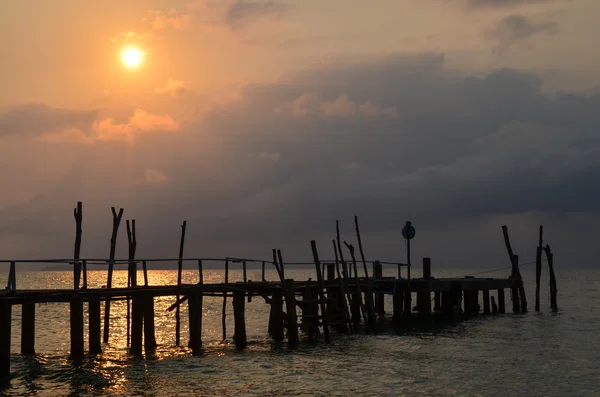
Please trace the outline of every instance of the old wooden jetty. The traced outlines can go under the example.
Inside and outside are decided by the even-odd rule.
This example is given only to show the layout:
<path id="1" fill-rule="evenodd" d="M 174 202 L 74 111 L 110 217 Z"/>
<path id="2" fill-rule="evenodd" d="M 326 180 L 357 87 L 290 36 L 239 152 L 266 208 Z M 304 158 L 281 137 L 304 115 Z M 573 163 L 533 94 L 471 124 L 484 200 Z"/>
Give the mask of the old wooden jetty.
<path id="1" fill-rule="evenodd" d="M 21 354 L 35 354 L 35 303 L 69 302 L 70 336 L 70 358 L 79 361 L 86 353 L 84 342 L 84 305 L 88 305 L 87 327 L 88 341 L 87 355 L 102 354 L 103 343 L 109 343 L 110 301 L 126 300 L 128 312 L 127 330 L 130 355 L 153 354 L 157 347 L 155 336 L 155 297 L 173 296 L 173 305 L 167 310 L 175 312 L 174 320 L 176 328 L 175 345 L 181 345 L 180 305 L 187 304 L 189 328 L 187 345 L 193 355 L 201 353 L 202 343 L 203 296 L 215 296 L 223 298 L 223 338 L 227 337 L 224 317 L 228 298 L 233 302 L 234 328 L 233 338 L 236 348 L 242 349 L 247 345 L 245 303 L 255 297 L 270 305 L 270 314 L 264 330 L 276 341 L 286 341 L 290 348 L 297 347 L 302 334 L 312 343 L 322 339 L 328 344 L 333 332 L 337 334 L 362 332 L 377 333 L 382 319 L 386 318 L 383 295 L 393 295 L 392 322 L 397 325 L 409 324 L 430 325 L 438 321 L 455 321 L 481 314 L 497 314 L 506 312 L 505 291 L 509 292 L 512 313 L 527 312 L 527 303 L 517 256 L 512 252 L 507 227 L 503 229 L 511 266 L 511 276 L 506 278 L 433 278 L 430 258 L 422 258 L 422 278 L 411 278 L 410 256 L 406 263 L 366 261 L 355 216 L 356 234 L 360 258 L 356 257 L 354 246 L 340 239 L 339 228 L 333 242 L 334 260 L 320 260 L 316 242 L 310 241 L 315 279 L 299 280 L 288 278 L 290 263 L 284 263 L 281 250 L 272 250 L 272 259 L 259 261 L 239 258 L 184 258 L 186 222 L 182 225 L 179 257 L 172 259 L 136 259 L 135 221 L 127 222 L 129 250 L 127 259 L 116 259 L 115 248 L 117 234 L 123 211 L 113 211 L 114 224 L 109 259 L 80 258 L 82 230 L 82 206 L 79 202 L 75 211 L 76 231 L 74 258 L 45 260 L 6 261 L 10 267 L 7 286 L 0 294 L 0 378 L 10 377 L 11 321 L 13 307 L 20 307 L 22 315 L 21 338 Z M 23 262 L 69 264 L 73 266 L 73 289 L 18 289 L 17 266 Z M 177 285 L 148 285 L 148 266 L 161 261 L 178 263 Z M 107 283 L 105 288 L 87 288 L 87 266 L 99 263 L 107 264 Z M 221 262 L 225 277 L 223 283 L 205 283 L 203 263 Z M 556 285 L 552 267 L 552 254 L 549 246 L 542 247 L 541 231 L 536 265 L 541 269 L 541 252 L 546 251 L 551 272 L 552 309 L 556 310 Z M 112 276 L 114 265 L 126 264 L 128 269 L 128 287 L 112 287 Z M 182 284 L 182 270 L 184 262 L 194 262 L 198 270 L 198 283 Z M 246 267 L 257 262 L 262 266 L 262 280 L 248 280 Z M 228 282 L 229 267 L 235 264 L 243 268 L 243 282 Z M 383 266 L 397 266 L 397 277 L 383 277 Z M 277 273 L 277 280 L 266 280 L 265 269 L 273 266 Z M 415 233 L 408 222 L 405 235 L 409 242 Z M 144 281 L 137 280 L 138 269 L 141 265 Z M 539 310 L 539 287 L 536 292 L 536 310 Z M 350 256 L 345 258 L 343 247 Z M 102 305 L 104 309 L 104 322 L 102 318 Z"/>

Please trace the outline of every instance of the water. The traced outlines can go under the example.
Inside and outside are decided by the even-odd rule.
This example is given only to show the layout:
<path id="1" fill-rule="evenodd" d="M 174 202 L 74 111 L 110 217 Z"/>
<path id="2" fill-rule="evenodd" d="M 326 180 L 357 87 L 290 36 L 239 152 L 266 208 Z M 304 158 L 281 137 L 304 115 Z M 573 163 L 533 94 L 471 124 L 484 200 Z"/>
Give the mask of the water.
<path id="1" fill-rule="evenodd" d="M 268 307 L 262 298 L 254 298 L 247 306 L 248 348 L 238 353 L 232 344 L 233 316 L 231 302 L 227 306 L 228 341 L 222 344 L 221 313 L 222 298 L 204 298 L 203 334 L 204 350 L 202 356 L 192 357 L 188 349 L 174 347 L 174 312 L 168 313 L 164 310 L 173 303 L 173 298 L 161 298 L 156 301 L 156 335 L 159 346 L 156 359 L 146 360 L 129 357 L 126 349 L 125 304 L 117 301 L 112 304 L 111 342 L 97 358 L 88 357 L 78 366 L 68 360 L 69 338 L 68 309 L 66 304 L 43 304 L 36 307 L 36 357 L 28 358 L 19 355 L 20 313 L 18 306 L 13 309 L 12 379 L 0 385 L 0 395 L 21 396 L 168 395 L 274 396 L 600 396 L 600 353 L 598 331 L 600 324 L 600 272 L 594 269 L 567 270 L 558 268 L 559 314 L 550 314 L 546 273 L 542 285 L 542 313 L 510 314 L 480 318 L 448 328 L 420 334 L 397 334 L 388 330 L 376 336 L 361 335 L 343 336 L 334 334 L 332 344 L 312 346 L 303 339 L 297 351 L 288 351 L 286 344 L 276 345 L 267 336 Z M 72 286 L 72 275 L 68 272 L 18 273 L 18 288 L 67 287 Z M 175 271 L 150 271 L 150 284 L 175 283 Z M 530 310 L 534 301 L 533 267 L 523 267 L 522 272 L 525 280 Z M 471 271 L 455 269 L 437 269 L 433 267 L 433 275 L 439 277 L 468 275 Z M 289 269 L 286 276 L 301 280 L 312 276 L 310 269 Z M 105 282 L 106 272 L 90 272 L 89 286 L 99 286 Z M 205 282 L 222 281 L 222 271 L 205 270 Z M 187 308 L 182 306 L 182 340 L 187 341 Z M 184 282 L 197 282 L 197 272 L 185 271 Z M 125 283 L 126 272 L 116 271 L 116 285 Z M 260 270 L 250 270 L 249 279 L 260 280 Z M 240 280 L 241 272 L 231 271 L 230 280 Z M 386 297 L 386 310 L 391 311 L 391 299 Z M 394 269 L 386 269 L 387 275 L 394 275 Z M 269 272 L 268 279 L 276 279 L 275 274 Z M 6 280 L 6 274 L 0 274 L 0 280 Z"/>

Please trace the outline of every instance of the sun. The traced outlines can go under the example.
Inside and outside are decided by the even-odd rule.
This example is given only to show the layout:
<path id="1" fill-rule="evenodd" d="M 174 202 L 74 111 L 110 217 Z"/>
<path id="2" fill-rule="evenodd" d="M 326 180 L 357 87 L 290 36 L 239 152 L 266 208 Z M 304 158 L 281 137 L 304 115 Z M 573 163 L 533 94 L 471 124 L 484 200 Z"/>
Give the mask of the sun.
<path id="1" fill-rule="evenodd" d="M 121 56 L 122 61 L 127 67 L 132 68 L 136 68 L 140 66 L 143 60 L 144 54 L 140 49 L 133 47 L 128 47 L 123 50 Z"/>

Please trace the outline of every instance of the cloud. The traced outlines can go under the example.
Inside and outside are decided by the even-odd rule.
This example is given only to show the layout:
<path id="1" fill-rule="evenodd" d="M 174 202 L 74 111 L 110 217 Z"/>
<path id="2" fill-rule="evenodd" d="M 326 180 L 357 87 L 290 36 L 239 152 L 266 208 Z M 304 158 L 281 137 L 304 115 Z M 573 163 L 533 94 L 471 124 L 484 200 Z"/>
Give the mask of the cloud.
<path id="1" fill-rule="evenodd" d="M 192 13 L 180 13 L 175 9 L 171 9 L 166 12 L 158 10 L 148 10 L 149 15 L 148 20 L 153 30 L 161 30 L 167 28 L 178 30 L 188 30 L 192 29 L 195 22 L 195 15 Z"/>
<path id="2" fill-rule="evenodd" d="M 155 92 L 161 94 L 166 94 L 170 95 L 174 97 L 182 95 L 189 91 L 189 89 L 186 85 L 186 83 L 180 80 L 173 80 L 169 79 L 166 86 L 155 89 Z"/>
<path id="3" fill-rule="evenodd" d="M 553 21 L 548 22 L 536 23 L 531 22 L 528 18 L 522 15 L 510 15 L 500 20 L 495 27 L 484 30 L 484 37 L 488 40 L 494 41 L 497 43 L 494 49 L 494 53 L 502 54 L 511 47 L 521 44 L 529 45 L 529 38 L 542 34 L 552 35 L 556 33 L 558 29 L 558 23 Z"/>
<path id="4" fill-rule="evenodd" d="M 98 116 L 98 110 L 79 110 L 55 108 L 41 104 L 27 104 L 22 106 L 13 107 L 0 114 L 0 137 L 9 135 L 28 136 L 34 136 L 52 130 L 52 131 L 67 127 L 75 127 L 90 123 Z"/>
<path id="5" fill-rule="evenodd" d="M 65 144 L 63 143 L 73 144 L 90 145 L 95 143 L 95 139 L 87 135 L 79 129 L 73 128 L 65 128 L 65 129 L 52 133 L 46 132 L 41 135 L 34 137 L 33 141 L 55 144 Z"/>
<path id="6" fill-rule="evenodd" d="M 538 223 L 545 223 L 548 243 L 559 243 L 562 256 L 593 264 L 600 250 L 593 240 L 600 216 L 598 178 L 600 174 L 599 95 L 542 91 L 543 80 L 535 73 L 503 68 L 478 77 L 446 69 L 443 54 L 393 54 L 350 61 L 337 59 L 291 71 L 274 83 L 246 85 L 236 100 L 217 103 L 200 122 L 178 126 L 178 134 L 153 134 L 152 142 L 140 139 L 138 145 L 88 145 L 77 151 L 61 149 L 61 145 L 32 145 L 26 158 L 14 154 L 19 148 L 0 145 L 0 178 L 10 181 L 12 169 L 22 170 L 19 179 L 30 184 L 10 182 L 11 193 L 31 198 L 43 193 L 46 200 L 33 202 L 21 199 L 17 206 L 0 208 L 0 244 L 8 257 L 16 253 L 36 254 L 26 249 L 34 245 L 42 256 L 72 247 L 72 205 L 82 199 L 87 207 L 85 254 L 106 256 L 106 235 L 110 233 L 110 205 L 125 207 L 125 215 L 140 221 L 140 256 L 164 255 L 177 246 L 180 220 L 188 219 L 190 248 L 186 256 L 241 255 L 268 257 L 271 247 L 280 247 L 291 260 L 310 258 L 309 241 L 316 238 L 325 256 L 332 256 L 328 248 L 336 219 L 342 220 L 344 239 L 352 237 L 352 215 L 359 215 L 368 259 L 402 258 L 404 252 L 398 246 L 399 232 L 406 220 L 414 221 L 418 235 L 413 253 L 481 267 L 481 257 L 506 258 L 499 226 L 509 224 L 516 249 L 527 259 L 536 241 Z M 115 116 L 107 126 L 137 136 L 155 125 L 168 129 L 175 121 L 150 122 L 152 117 L 143 114 L 120 119 Z M 34 243 L 20 248 L 10 244 L 15 238 L 16 224 L 20 235 L 32 237 Z M 147 182 L 161 179 L 158 173 L 169 178 L 167 184 Z M 382 109 L 395 109 L 395 117 L 383 113 Z M 325 113 L 326 102 L 336 115 Z M 507 265 L 503 258 L 493 266 Z"/>
<path id="7" fill-rule="evenodd" d="M 161 184 L 165 182 L 171 180 L 165 174 L 157 170 L 151 169 L 147 169 L 145 173 L 145 183 L 150 184 Z"/>
<path id="8" fill-rule="evenodd" d="M 114 118 L 109 118 L 94 122 L 93 127 L 97 140 L 102 141 L 121 141 L 133 143 L 140 134 L 151 132 L 171 132 L 179 129 L 179 124 L 171 117 L 167 115 L 163 116 L 152 114 L 140 109 L 136 109 L 133 114 L 129 119 L 127 123 L 115 123 Z"/>
<path id="9" fill-rule="evenodd" d="M 238 0 L 230 3 L 229 7 L 226 12 L 226 22 L 233 30 L 241 27 L 253 20 L 263 19 L 269 17 L 279 17 L 288 10 L 288 6 L 282 2 L 271 0 Z"/>
<path id="10" fill-rule="evenodd" d="M 572 0 L 452 0 L 452 2 L 464 8 L 471 10 L 478 10 L 493 9 L 508 8 L 518 6 L 523 6 L 540 4 L 558 2 L 566 2 Z"/>

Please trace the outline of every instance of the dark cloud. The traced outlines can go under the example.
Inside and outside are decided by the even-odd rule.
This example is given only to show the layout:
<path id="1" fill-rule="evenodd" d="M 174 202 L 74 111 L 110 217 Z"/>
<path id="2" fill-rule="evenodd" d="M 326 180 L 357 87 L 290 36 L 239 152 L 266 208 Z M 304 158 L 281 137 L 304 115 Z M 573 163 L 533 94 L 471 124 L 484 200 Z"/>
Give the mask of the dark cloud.
<path id="1" fill-rule="evenodd" d="M 463 4 L 470 9 L 478 9 L 501 8 L 505 8 L 517 6 L 522 5 L 528 5 L 548 3 L 558 2 L 562 1 L 565 2 L 571 0 L 460 0 L 456 2 Z"/>
<path id="2" fill-rule="evenodd" d="M 85 254 L 105 255 L 110 228 L 110 205 L 125 207 L 125 218 L 135 217 L 139 226 L 140 255 L 168 256 L 176 253 L 179 225 L 183 219 L 189 220 L 188 255 L 268 256 L 273 246 L 282 247 L 290 259 L 309 257 L 308 241 L 314 238 L 327 250 L 336 219 L 342 220 L 345 234 L 350 237 L 352 216 L 356 213 L 362 219 L 369 256 L 400 258 L 403 251 L 399 230 L 407 219 L 416 223 L 419 235 L 415 253 L 476 265 L 487 252 L 503 252 L 500 226 L 507 222 L 519 237 L 531 235 L 531 247 L 517 243 L 524 250 L 534 247 L 537 223 L 546 223 L 548 241 L 558 243 L 565 258 L 572 254 L 590 262 L 598 249 L 591 243 L 582 252 L 581 243 L 588 240 L 600 212 L 597 181 L 600 170 L 600 136 L 596 133 L 600 120 L 600 94 L 543 93 L 541 79 L 535 74 L 509 69 L 498 70 L 482 77 L 459 76 L 445 68 L 443 54 L 426 54 L 414 56 L 393 55 L 362 60 L 336 60 L 290 72 L 276 83 L 246 86 L 241 100 L 216 106 L 202 122 L 186 126 L 179 134 L 150 136 L 132 150 L 121 145 L 86 147 L 72 159 L 69 167 L 39 192 L 45 198 L 0 211 L 0 231 L 15 238 L 43 230 L 44 238 L 37 238 L 37 249 L 51 252 L 72 247 L 72 208 L 77 200 L 85 201 Z M 165 176 L 155 183 L 139 183 L 149 174 Z M 52 234 L 38 224 L 52 222 Z M 18 252 L 14 245 L 4 245 L 4 252 Z M 56 146 L 45 157 L 61 156 Z M 27 215 L 40 222 L 19 223 Z M 574 234 L 564 237 L 565 226 Z"/>
<path id="3" fill-rule="evenodd" d="M 279 1 L 271 0 L 237 0 L 231 4 L 227 10 L 226 17 L 226 22 L 232 29 L 236 29 L 244 25 L 250 20 L 272 16 L 279 16 L 283 13 L 288 10 L 288 5 Z"/>
<path id="4" fill-rule="evenodd" d="M 484 31 L 484 37 L 489 40 L 493 41 L 497 43 L 494 49 L 495 53 L 501 54 L 513 46 L 521 44 L 529 44 L 528 40 L 534 36 L 542 34 L 552 35 L 556 33 L 558 29 L 558 23 L 553 21 L 537 23 L 532 22 L 526 17 L 522 15 L 510 15 L 498 22 L 497 25 Z"/>
<path id="5" fill-rule="evenodd" d="M 88 111 L 54 108 L 41 104 L 28 104 L 11 108 L 6 110 L 0 114 L 0 137 L 10 135 L 33 136 L 44 132 L 66 127 L 75 127 L 79 125 L 92 122 L 97 116 L 98 112 L 94 110 Z"/>

